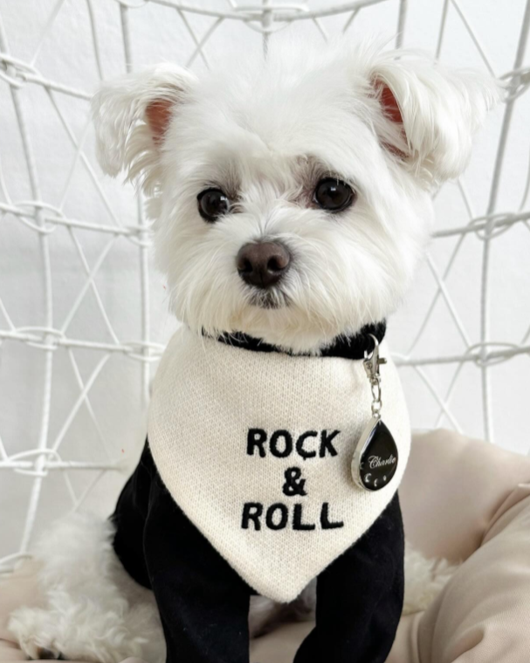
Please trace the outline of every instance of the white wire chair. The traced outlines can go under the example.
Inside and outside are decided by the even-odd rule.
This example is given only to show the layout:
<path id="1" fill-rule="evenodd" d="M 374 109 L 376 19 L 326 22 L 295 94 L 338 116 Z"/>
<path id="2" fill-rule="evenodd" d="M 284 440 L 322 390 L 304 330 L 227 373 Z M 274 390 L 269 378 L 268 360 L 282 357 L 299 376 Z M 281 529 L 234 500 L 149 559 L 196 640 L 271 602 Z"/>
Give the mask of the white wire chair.
<path id="1" fill-rule="evenodd" d="M 263 0 L 252 4 L 214 0 L 180 2 L 176 0 L 48 0 L 15 18 L 15 12 L 0 3 L 0 110 L 5 117 L 0 128 L 0 215 L 4 232 L 0 296 L 0 511 L 5 539 L 0 542 L 0 572 L 26 555 L 36 530 L 61 513 L 93 500 L 104 512 L 123 477 L 117 473 L 126 457 L 138 450 L 136 430 L 140 430 L 152 371 L 171 328 L 165 317 L 163 287 L 152 274 L 149 256 L 150 230 L 139 201 L 127 187 L 103 179 L 95 163 L 87 104 L 97 81 L 156 59 L 170 58 L 192 67 L 204 67 L 226 41 L 239 40 L 241 48 L 266 48 L 278 30 L 316 31 L 324 39 L 338 32 L 352 31 L 362 18 L 375 32 L 381 21 L 396 34 L 396 46 L 405 45 L 416 18 L 406 0 L 360 0 L 336 4 Z M 448 37 L 460 30 L 474 55 L 466 59 L 505 79 L 510 92 L 505 106 L 483 141 L 488 157 L 471 164 L 479 174 L 490 169 L 482 213 L 475 213 L 475 196 L 463 179 L 438 192 L 439 226 L 416 292 L 391 327 L 394 350 L 409 395 L 413 424 L 424 427 L 444 424 L 494 440 L 494 412 L 506 412 L 498 443 L 524 451 L 530 447 L 524 405 L 530 387 L 524 358 L 530 355 L 530 326 L 515 337 L 522 320 L 530 323 L 528 296 L 523 289 L 530 286 L 528 261 L 514 271 L 514 283 L 495 285 L 530 244 L 530 168 L 514 168 L 513 143 L 528 154 L 530 131 L 528 100 L 530 69 L 524 57 L 530 29 L 530 0 L 521 0 L 510 33 L 518 42 L 511 66 L 496 69 L 474 25 L 472 6 L 462 0 L 439 0 L 439 17 L 430 19 L 435 55 L 445 60 Z M 501 314 L 492 293 L 504 297 L 506 292 L 524 309 Z M 512 182 L 517 169 L 519 201 L 503 191 L 503 182 Z M 504 261 L 492 268 L 494 248 L 504 241 Z M 492 25 L 506 19 L 506 8 L 497 7 L 489 19 Z M 181 44 L 173 50 L 159 48 L 171 44 L 171 30 L 178 30 Z M 515 368 L 493 375 L 494 371 L 516 357 Z M 502 318 L 508 324 L 499 330 L 496 323 Z M 74 40 L 86 36 L 84 48 Z M 114 484 L 103 482 L 113 472 Z M 112 407 L 116 392 L 123 398 Z M 494 378 L 500 384 L 493 397 Z M 510 441 L 519 432 L 519 445 Z"/>

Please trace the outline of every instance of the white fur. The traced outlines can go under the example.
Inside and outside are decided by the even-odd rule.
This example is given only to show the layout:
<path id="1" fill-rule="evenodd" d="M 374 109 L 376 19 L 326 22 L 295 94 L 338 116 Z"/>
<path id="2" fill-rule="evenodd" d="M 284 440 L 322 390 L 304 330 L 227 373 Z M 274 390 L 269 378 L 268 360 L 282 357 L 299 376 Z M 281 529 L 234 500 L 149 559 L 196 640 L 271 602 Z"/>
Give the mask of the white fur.
<path id="1" fill-rule="evenodd" d="M 173 66 L 156 67 L 105 86 L 93 101 L 102 167 L 113 175 L 120 167 L 140 182 L 151 199 L 150 212 L 156 222 L 155 247 L 160 268 L 167 276 L 172 309 L 180 320 L 211 333 L 242 331 L 297 351 L 317 350 L 339 334 L 356 332 L 362 325 L 385 318 L 396 309 L 408 287 L 428 239 L 433 217 L 430 186 L 460 173 L 468 161 L 473 133 L 482 122 L 487 109 L 499 98 L 499 88 L 492 80 L 476 73 L 448 71 L 424 58 L 401 52 L 384 52 L 371 42 L 354 48 L 343 41 L 327 49 L 287 47 L 272 49 L 267 62 L 230 64 L 198 79 Z M 293 266 L 281 288 L 274 291 L 280 307 L 266 310 L 253 304 L 253 289 L 243 283 L 235 268 L 235 256 L 243 244 L 265 238 L 283 241 L 293 253 Z M 355 206 L 336 216 L 310 205 L 312 188 L 324 174 L 333 174 L 352 184 L 359 194 Z M 211 185 L 219 186 L 238 198 L 237 208 L 212 225 L 204 222 L 197 212 L 197 193 Z M 174 101 L 173 116 L 162 145 L 154 142 L 141 113 L 157 97 Z M 377 81 L 389 84 L 400 106 L 405 131 L 385 116 L 378 99 Z"/>
<path id="2" fill-rule="evenodd" d="M 452 564 L 445 559 L 427 558 L 407 541 L 405 545 L 405 589 L 403 614 L 406 615 L 426 610 L 457 570 L 458 565 Z"/>
<path id="3" fill-rule="evenodd" d="M 159 266 L 167 277 L 173 313 L 193 328 L 211 333 L 241 331 L 295 351 L 318 351 L 338 335 L 356 332 L 365 324 L 385 319 L 400 303 L 424 251 L 433 218 L 430 190 L 444 180 L 459 175 L 468 161 L 473 135 L 500 94 L 497 83 L 477 73 L 448 71 L 425 58 L 405 52 L 385 52 L 371 42 L 354 47 L 340 41 L 328 48 L 294 45 L 271 50 L 267 61 L 231 63 L 199 78 L 174 65 L 161 65 L 105 85 L 93 101 L 101 166 L 112 176 L 123 170 L 143 187 L 155 225 L 155 245 Z M 42 608 L 16 610 L 9 625 L 26 653 L 35 659 L 42 648 L 69 658 L 112 663 L 134 655 L 154 663 L 164 660 L 164 641 L 153 596 L 129 579 L 113 555 L 109 525 L 77 516 L 49 532 L 37 554 L 43 565 L 40 578 L 46 601 Z M 234 259 L 242 245 L 264 239 L 281 241 L 292 251 L 292 266 L 283 282 L 272 291 L 276 309 L 259 307 L 256 292 L 239 278 Z M 407 556 L 408 581 L 406 611 L 425 607 L 451 574 L 449 566 L 439 567 L 413 552 Z M 354 206 L 334 216 L 312 205 L 312 191 L 320 178 L 331 175 L 350 183 L 358 194 Z M 214 224 L 206 223 L 198 214 L 197 195 L 210 185 L 220 187 L 235 200 L 233 209 Z M 253 632 L 262 632 L 286 610 L 260 598 L 250 618 Z M 171 106 L 171 118 L 162 140 L 151 132 L 147 109 L 160 100 Z M 398 104 L 403 124 L 392 121 L 381 104 L 381 85 L 389 86 Z M 306 617 L 311 611 L 311 588 L 299 604 L 288 609 Z"/>
<path id="4" fill-rule="evenodd" d="M 38 579 L 44 601 L 42 607 L 34 608 L 22 607 L 12 614 L 8 627 L 17 639 L 24 652 L 32 659 L 41 659 L 43 649 L 58 657 L 60 653 L 72 660 L 84 660 L 105 663 L 117 663 L 129 657 L 139 657 L 151 663 L 162 663 L 165 659 L 165 642 L 153 593 L 139 585 L 125 572 L 114 553 L 111 542 L 112 524 L 99 518 L 78 514 L 60 521 L 48 531 L 35 550 L 35 557 L 41 564 Z"/>

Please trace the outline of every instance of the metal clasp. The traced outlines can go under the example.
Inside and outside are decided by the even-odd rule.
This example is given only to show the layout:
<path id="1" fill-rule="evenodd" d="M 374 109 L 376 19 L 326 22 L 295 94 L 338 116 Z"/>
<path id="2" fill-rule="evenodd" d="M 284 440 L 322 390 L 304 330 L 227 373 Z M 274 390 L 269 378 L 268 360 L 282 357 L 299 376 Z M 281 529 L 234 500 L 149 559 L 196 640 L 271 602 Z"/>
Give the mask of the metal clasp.
<path id="1" fill-rule="evenodd" d="M 370 334 L 374 343 L 374 348 L 371 354 L 365 351 L 363 364 L 371 386 L 372 396 L 372 402 L 371 409 L 373 417 L 379 419 L 382 406 L 382 395 L 380 369 L 381 364 L 386 364 L 387 360 L 379 356 L 379 343 L 377 338 L 372 334 Z"/>
<path id="2" fill-rule="evenodd" d="M 374 344 L 374 349 L 370 355 L 366 350 L 364 356 L 364 367 L 370 381 L 380 375 L 379 369 L 380 365 L 388 363 L 386 359 L 380 357 L 379 350 L 379 343 L 377 338 L 373 334 L 369 334 L 373 340 Z"/>

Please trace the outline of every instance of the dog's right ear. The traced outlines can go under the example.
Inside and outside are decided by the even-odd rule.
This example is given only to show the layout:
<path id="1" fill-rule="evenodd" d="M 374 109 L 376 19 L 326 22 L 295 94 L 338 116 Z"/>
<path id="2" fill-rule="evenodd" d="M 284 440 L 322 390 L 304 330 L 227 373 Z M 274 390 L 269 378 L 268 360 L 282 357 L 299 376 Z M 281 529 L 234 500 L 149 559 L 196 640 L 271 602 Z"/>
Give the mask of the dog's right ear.
<path id="1" fill-rule="evenodd" d="M 159 157 L 175 108 L 185 100 L 196 80 L 193 74 L 176 65 L 162 64 L 118 79 L 104 84 L 92 100 L 92 113 L 96 129 L 97 155 L 101 166 L 106 173 L 115 176 L 123 170 L 127 171 L 127 179 L 139 179 L 147 190 L 156 186 Z"/>
<path id="2" fill-rule="evenodd" d="M 427 182 L 440 182 L 459 176 L 466 166 L 471 153 L 473 136 L 485 121 L 487 112 L 503 99 L 505 93 L 499 82 L 488 75 L 474 71 L 448 69 L 426 57 L 404 51 L 378 52 L 372 60 L 368 75 L 371 85 L 373 97 L 377 100 L 382 113 L 376 121 L 376 130 L 383 145 L 399 158 L 403 165 Z"/>

